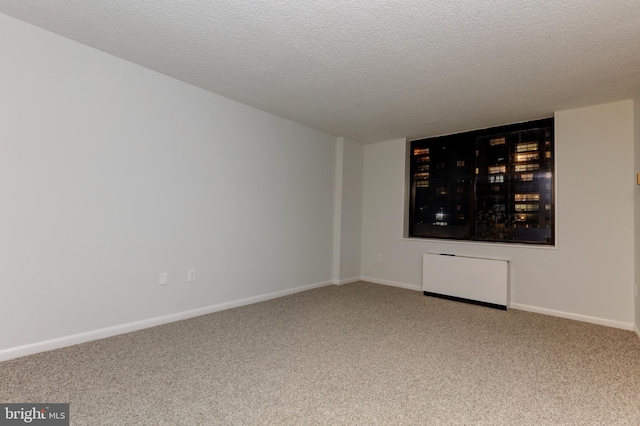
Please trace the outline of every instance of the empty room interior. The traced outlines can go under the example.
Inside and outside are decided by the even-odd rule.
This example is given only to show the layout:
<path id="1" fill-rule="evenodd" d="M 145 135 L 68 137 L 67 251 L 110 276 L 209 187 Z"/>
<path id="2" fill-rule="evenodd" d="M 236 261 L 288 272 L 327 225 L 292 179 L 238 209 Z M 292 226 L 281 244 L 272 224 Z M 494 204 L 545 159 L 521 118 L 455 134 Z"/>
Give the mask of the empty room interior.
<path id="1" fill-rule="evenodd" d="M 0 404 L 24 404 L 67 403 L 71 424 L 640 424 L 640 5 L 637 1 L 479 2 L 204 2 L 101 2 L 1 0 L 0 5 L 0 182 L 2 235 L 0 239 Z M 501 262 L 501 279 L 465 260 Z"/>

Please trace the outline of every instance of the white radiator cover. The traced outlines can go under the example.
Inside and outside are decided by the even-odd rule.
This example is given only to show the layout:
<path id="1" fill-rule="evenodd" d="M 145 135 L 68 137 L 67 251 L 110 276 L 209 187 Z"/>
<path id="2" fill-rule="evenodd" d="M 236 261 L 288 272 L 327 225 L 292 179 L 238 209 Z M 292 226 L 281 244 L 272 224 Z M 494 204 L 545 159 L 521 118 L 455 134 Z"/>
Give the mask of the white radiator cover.
<path id="1" fill-rule="evenodd" d="M 426 295 L 436 296 L 465 301 L 489 306 L 501 309 L 507 309 L 509 304 L 509 288 L 510 264 L 508 260 L 501 260 L 442 254 L 430 254 L 423 254 L 423 290 Z"/>

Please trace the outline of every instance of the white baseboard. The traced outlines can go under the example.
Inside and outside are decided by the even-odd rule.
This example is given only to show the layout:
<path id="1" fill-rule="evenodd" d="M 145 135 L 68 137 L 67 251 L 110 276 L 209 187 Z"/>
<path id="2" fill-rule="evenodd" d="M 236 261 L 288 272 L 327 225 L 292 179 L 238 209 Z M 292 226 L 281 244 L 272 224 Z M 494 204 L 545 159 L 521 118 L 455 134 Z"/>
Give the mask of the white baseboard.
<path id="1" fill-rule="evenodd" d="M 422 292 L 422 285 L 417 285 L 397 282 L 378 279 L 375 278 L 362 276 L 360 280 L 378 284 L 402 288 L 411 290 L 420 291 Z"/>
<path id="2" fill-rule="evenodd" d="M 11 348 L 0 350 L 0 362 L 29 355 L 114 336 L 164 324 L 187 319 L 220 311 L 256 303 L 300 292 L 331 285 L 332 281 L 326 281 L 256 296 L 187 311 L 143 320 L 62 337 Z"/>
<path id="3" fill-rule="evenodd" d="M 633 330 L 639 339 L 640 339 L 640 331 L 634 324 L 633 329 Z"/>
<path id="4" fill-rule="evenodd" d="M 340 280 L 333 280 L 332 283 L 336 285 L 341 285 L 353 283 L 361 280 L 361 277 L 359 276 L 355 277 L 353 277 Z"/>
<path id="5" fill-rule="evenodd" d="M 602 318 L 564 312 L 517 303 L 510 303 L 510 308 L 520 310 L 537 313 L 574 320 L 601 325 L 626 330 L 634 330 L 634 324 L 611 320 Z"/>

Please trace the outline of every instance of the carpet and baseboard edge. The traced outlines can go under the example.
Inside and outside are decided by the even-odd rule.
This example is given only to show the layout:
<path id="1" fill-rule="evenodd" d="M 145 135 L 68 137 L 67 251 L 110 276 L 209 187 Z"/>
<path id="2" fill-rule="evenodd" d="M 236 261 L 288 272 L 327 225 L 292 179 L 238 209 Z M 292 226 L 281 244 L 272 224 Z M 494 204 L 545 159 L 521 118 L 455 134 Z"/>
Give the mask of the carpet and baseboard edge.
<path id="1" fill-rule="evenodd" d="M 563 318 L 621 329 L 635 331 L 640 339 L 640 333 L 633 323 L 629 323 L 602 318 L 560 311 L 544 308 L 518 303 L 511 302 L 508 308 Z M 373 283 L 403 288 L 423 292 L 422 286 L 379 279 L 371 277 L 362 276 L 361 280 Z"/>
<path id="2" fill-rule="evenodd" d="M 29 355 L 61 348 L 136 331 L 160 325 L 208 314 L 233 308 L 252 304 L 325 286 L 332 285 L 332 281 L 326 281 L 251 297 L 195 309 L 113 326 L 52 339 L 0 350 L 0 362 Z"/>

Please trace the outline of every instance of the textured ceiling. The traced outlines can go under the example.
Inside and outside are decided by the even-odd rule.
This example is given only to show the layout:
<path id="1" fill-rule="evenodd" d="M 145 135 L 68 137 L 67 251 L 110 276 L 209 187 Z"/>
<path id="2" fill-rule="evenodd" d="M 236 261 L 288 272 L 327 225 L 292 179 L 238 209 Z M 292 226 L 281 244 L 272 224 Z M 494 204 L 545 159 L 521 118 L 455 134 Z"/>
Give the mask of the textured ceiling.
<path id="1" fill-rule="evenodd" d="M 403 137 L 423 137 L 551 116 L 553 111 L 631 98 L 640 87 L 640 0 L 389 0 L 385 1 L 305 0 L 247 0 L 223 1 L 201 0 L 0 0 L 0 12 L 213 92 L 331 134 L 369 143 Z"/>

